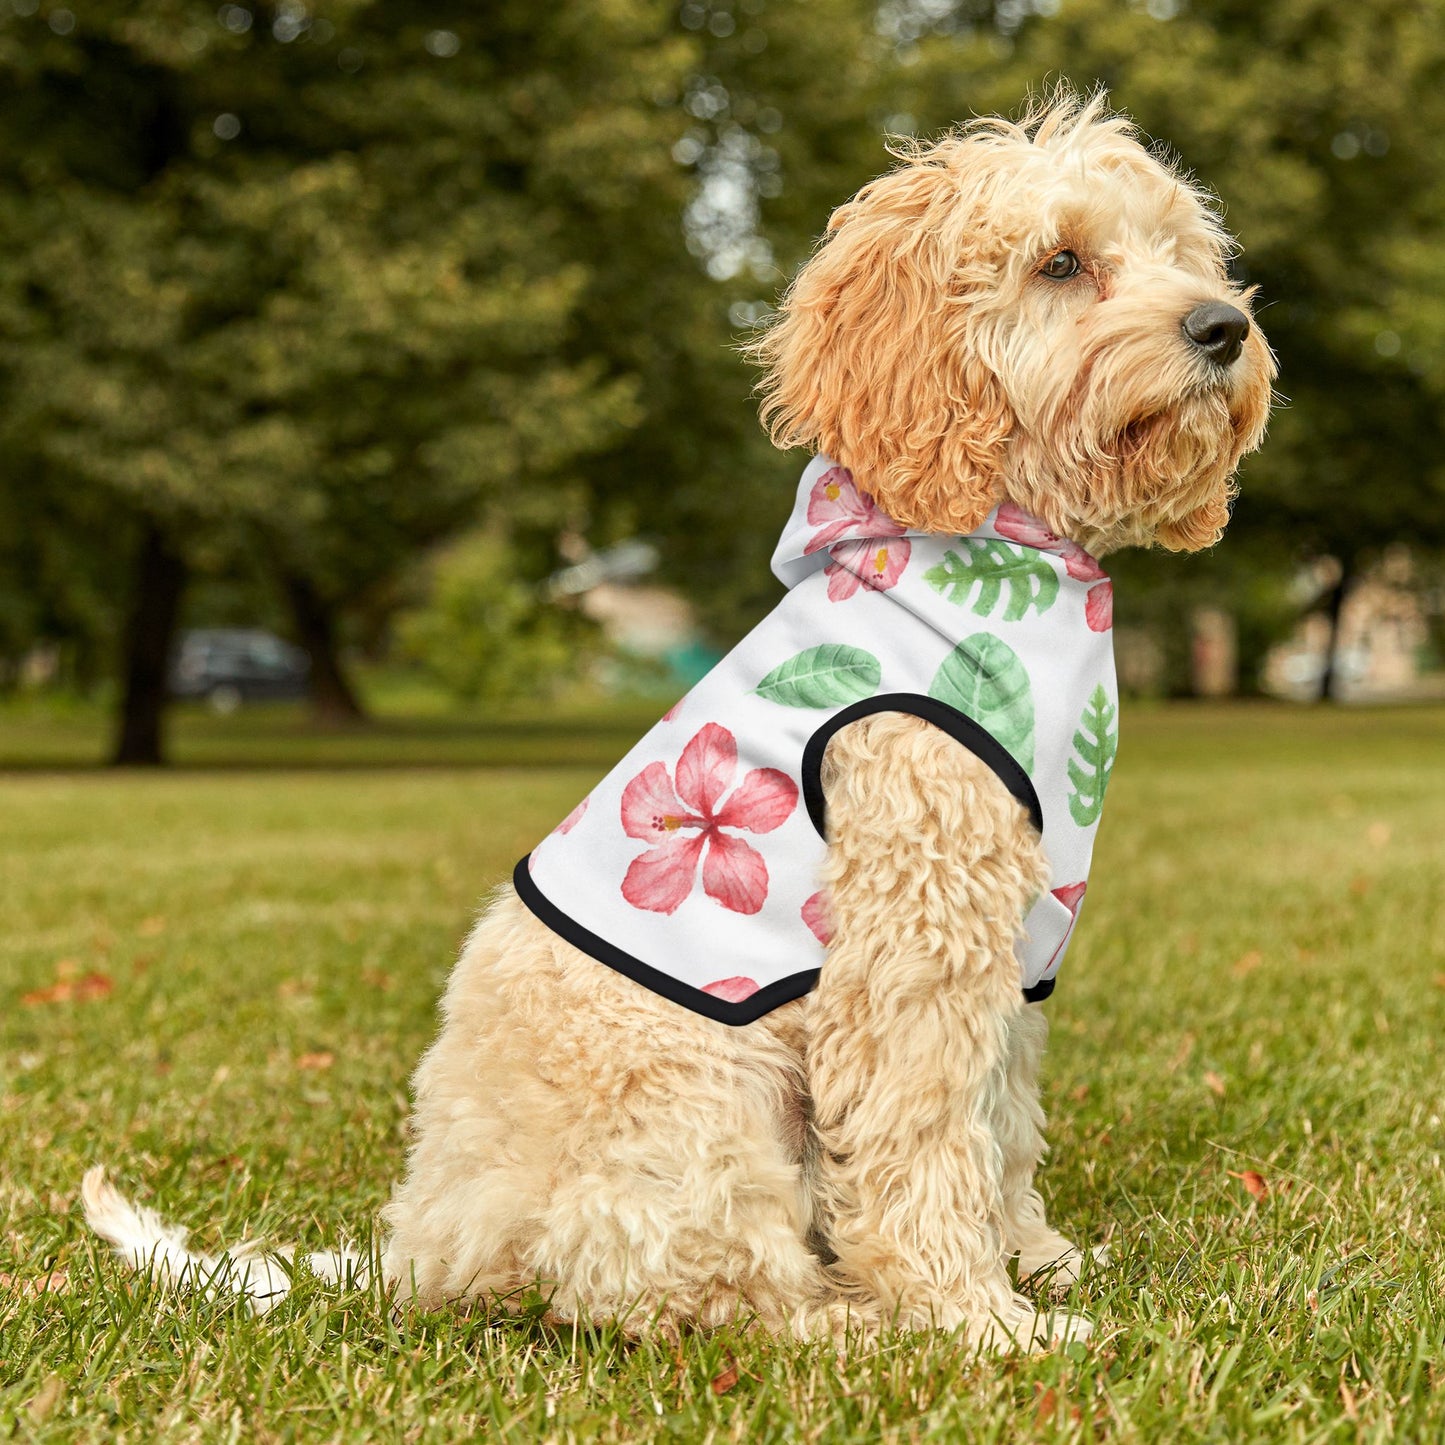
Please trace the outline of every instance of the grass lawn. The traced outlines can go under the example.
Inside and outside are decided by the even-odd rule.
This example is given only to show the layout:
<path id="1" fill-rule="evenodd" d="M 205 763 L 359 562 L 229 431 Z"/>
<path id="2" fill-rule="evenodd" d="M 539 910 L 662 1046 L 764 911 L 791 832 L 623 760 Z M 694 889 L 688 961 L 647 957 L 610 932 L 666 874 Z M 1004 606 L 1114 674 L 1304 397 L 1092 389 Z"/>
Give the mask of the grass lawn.
<path id="1" fill-rule="evenodd" d="M 253 1232 L 317 1247 L 366 1230 L 403 1161 L 407 1072 L 432 1033 L 434 1000 L 480 896 L 628 743 L 640 719 L 580 717 L 470 729 L 437 723 L 324 745 L 281 723 L 189 721 L 176 751 L 192 768 L 158 777 L 44 769 L 88 756 L 82 729 L 0 721 L 0 756 L 33 769 L 0 777 L 0 1438 L 48 1440 L 787 1440 L 1437 1441 L 1445 1438 L 1445 1123 L 1445 709 L 1299 711 L 1266 707 L 1130 710 L 1082 929 L 1049 1012 L 1055 1028 L 1045 1087 L 1054 1149 L 1043 1184 L 1060 1228 L 1114 1252 L 1080 1287 L 1076 1304 L 1097 1320 L 1096 1341 L 1069 1354 L 980 1363 L 948 1337 L 906 1337 L 841 1364 L 830 1351 L 723 1335 L 689 1340 L 680 1352 L 452 1312 L 395 1320 L 372 1292 L 332 1292 L 309 1279 L 262 1321 L 226 1304 L 158 1297 L 88 1242 L 75 1211 L 81 1171 L 106 1160 L 133 1195 L 192 1227 L 203 1248 Z"/>

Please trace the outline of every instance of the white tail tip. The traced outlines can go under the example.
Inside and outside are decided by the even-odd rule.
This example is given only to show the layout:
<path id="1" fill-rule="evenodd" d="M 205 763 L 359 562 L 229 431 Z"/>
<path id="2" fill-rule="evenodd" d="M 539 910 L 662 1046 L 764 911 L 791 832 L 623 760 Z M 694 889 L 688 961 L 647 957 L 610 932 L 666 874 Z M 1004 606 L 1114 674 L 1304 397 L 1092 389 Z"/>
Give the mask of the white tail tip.
<path id="1" fill-rule="evenodd" d="M 193 1253 L 186 1246 L 188 1232 L 182 1227 L 168 1224 L 152 1209 L 132 1204 L 108 1181 L 103 1164 L 88 1169 L 82 1181 L 81 1196 L 86 1223 L 131 1267 L 171 1286 L 199 1289 L 207 1298 L 229 1295 L 244 1297 L 254 1313 L 264 1314 L 282 1300 L 290 1290 L 290 1249 L 267 1253 L 253 1244 L 212 1256 Z M 353 1251 L 345 1249 L 308 1255 L 310 1269 L 327 1282 L 364 1284 L 369 1274 L 368 1262 Z"/>

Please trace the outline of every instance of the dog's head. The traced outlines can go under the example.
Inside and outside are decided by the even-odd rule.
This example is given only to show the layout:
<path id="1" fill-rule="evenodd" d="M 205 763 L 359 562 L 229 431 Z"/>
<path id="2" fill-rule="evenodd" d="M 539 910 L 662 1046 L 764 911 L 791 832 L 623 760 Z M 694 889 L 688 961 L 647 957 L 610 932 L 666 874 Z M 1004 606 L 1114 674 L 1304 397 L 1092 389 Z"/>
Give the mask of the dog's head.
<path id="1" fill-rule="evenodd" d="M 1272 355 L 1226 269 L 1231 243 L 1207 197 L 1138 141 L 1128 121 L 1109 113 L 1101 96 L 1085 103 L 1065 92 L 1036 107 L 1024 121 L 979 120 L 933 144 L 908 146 L 898 167 L 865 187 L 833 215 L 826 238 L 789 287 L 777 318 L 751 349 L 765 368 L 763 416 L 779 446 L 809 446 L 845 465 L 895 521 L 925 530 L 971 532 L 999 501 L 1009 499 L 1094 551 L 1150 542 L 1188 551 L 1213 544 L 1225 527 L 1236 464 L 1263 438 L 1274 368 Z"/>

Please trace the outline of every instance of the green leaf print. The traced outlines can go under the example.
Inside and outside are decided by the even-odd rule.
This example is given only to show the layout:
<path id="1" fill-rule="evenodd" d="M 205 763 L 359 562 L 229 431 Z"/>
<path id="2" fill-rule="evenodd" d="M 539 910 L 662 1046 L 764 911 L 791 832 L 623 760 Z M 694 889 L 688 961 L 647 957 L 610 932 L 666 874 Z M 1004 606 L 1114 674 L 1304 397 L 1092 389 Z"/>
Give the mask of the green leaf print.
<path id="1" fill-rule="evenodd" d="M 1041 615 L 1055 603 L 1059 589 L 1058 575 L 1050 562 L 1033 549 L 1025 549 L 1001 540 L 962 538 L 964 552 L 946 551 L 943 561 L 924 573 L 925 581 L 953 603 L 966 606 L 976 586 L 977 590 L 970 607 L 977 616 L 991 616 L 1006 591 L 1007 597 L 1001 620 L 1020 621 L 1032 606 Z"/>
<path id="2" fill-rule="evenodd" d="M 785 706 L 807 708 L 832 707 L 860 700 L 876 693 L 881 677 L 881 665 L 877 657 L 863 649 L 833 642 L 802 651 L 774 668 L 760 681 L 755 690 L 757 694 Z"/>
<path id="3" fill-rule="evenodd" d="M 1077 758 L 1069 758 L 1068 773 L 1073 790 L 1069 797 L 1070 813 L 1080 827 L 1090 826 L 1099 819 L 1110 774 L 1117 749 L 1117 730 L 1113 727 L 1118 710 L 1109 701 L 1102 685 L 1097 685 L 1084 709 L 1072 741 Z"/>
<path id="4" fill-rule="evenodd" d="M 965 639 L 956 646 L 940 666 L 929 689 L 929 695 L 948 704 L 985 728 L 1027 772 L 1033 768 L 1035 711 L 1028 672 L 1015 652 L 996 635 L 980 632 Z"/>

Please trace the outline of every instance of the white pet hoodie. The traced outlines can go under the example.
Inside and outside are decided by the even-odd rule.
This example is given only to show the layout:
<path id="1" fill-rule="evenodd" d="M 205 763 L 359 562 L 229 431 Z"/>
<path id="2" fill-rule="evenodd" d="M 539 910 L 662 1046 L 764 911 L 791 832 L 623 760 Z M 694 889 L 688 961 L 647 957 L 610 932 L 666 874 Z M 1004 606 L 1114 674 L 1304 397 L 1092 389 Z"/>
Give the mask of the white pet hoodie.
<path id="1" fill-rule="evenodd" d="M 1040 826 L 1052 878 L 1025 919 L 1017 953 L 1026 998 L 1048 996 L 1077 916 L 1117 741 L 1111 583 L 1091 556 L 1009 503 L 966 538 L 908 531 L 884 515 L 844 469 L 819 456 L 807 467 L 771 567 L 789 590 L 778 606 L 669 712 L 515 870 L 521 900 L 553 931 L 594 957 L 677 1003 L 727 1024 L 743 1025 L 812 989 L 823 966 L 830 923 L 818 879 L 826 845 L 820 767 L 828 738 L 857 718 L 882 710 L 912 714 L 945 731 L 989 765 Z"/>

